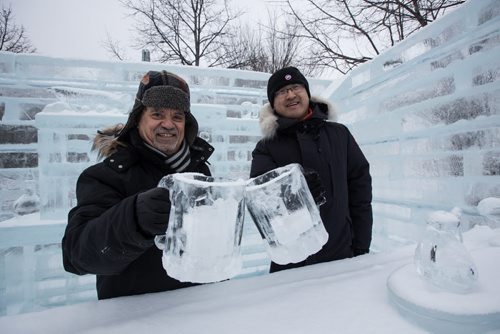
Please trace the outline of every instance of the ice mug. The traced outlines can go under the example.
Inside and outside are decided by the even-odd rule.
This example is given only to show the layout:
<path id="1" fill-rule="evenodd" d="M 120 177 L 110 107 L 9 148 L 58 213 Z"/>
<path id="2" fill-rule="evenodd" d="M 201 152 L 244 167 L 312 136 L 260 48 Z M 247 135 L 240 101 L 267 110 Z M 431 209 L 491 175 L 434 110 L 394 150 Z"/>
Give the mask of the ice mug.
<path id="1" fill-rule="evenodd" d="M 272 261 L 279 264 L 283 264 L 300 262 L 321 249 L 328 239 L 328 234 L 324 227 L 319 211 L 310 192 L 302 172 L 302 167 L 295 163 L 274 169 L 260 176 L 251 179 L 247 182 L 245 194 L 247 208 L 262 237 L 266 240 L 265 247 Z"/>
<path id="2" fill-rule="evenodd" d="M 213 177 L 197 173 L 176 173 L 165 177 L 160 181 L 159 186 L 170 190 L 171 209 L 167 231 L 164 237 L 155 239 L 156 245 L 163 250 L 162 263 L 168 275 L 179 280 L 200 283 L 214 282 L 228 279 L 236 275 L 241 271 L 242 263 L 240 250 L 245 210 L 245 200 L 244 196 L 245 186 L 245 181 L 219 181 Z"/>

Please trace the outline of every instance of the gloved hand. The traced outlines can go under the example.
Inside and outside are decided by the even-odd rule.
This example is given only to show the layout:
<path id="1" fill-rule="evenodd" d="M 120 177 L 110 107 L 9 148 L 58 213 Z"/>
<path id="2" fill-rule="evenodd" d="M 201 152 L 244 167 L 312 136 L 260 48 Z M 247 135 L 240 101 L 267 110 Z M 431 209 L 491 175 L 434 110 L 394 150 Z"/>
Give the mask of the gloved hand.
<path id="1" fill-rule="evenodd" d="M 165 188 L 157 187 L 138 194 L 136 202 L 136 213 L 138 222 L 140 227 L 145 234 L 151 237 L 164 234 L 167 228 L 169 217 L 171 204 L 169 196 L 169 191 Z"/>
<path id="2" fill-rule="evenodd" d="M 309 189 L 314 200 L 316 205 L 320 206 L 326 203 L 326 190 L 322 184 L 320 177 L 318 172 L 312 169 L 304 168 L 303 174 L 307 183 Z"/>

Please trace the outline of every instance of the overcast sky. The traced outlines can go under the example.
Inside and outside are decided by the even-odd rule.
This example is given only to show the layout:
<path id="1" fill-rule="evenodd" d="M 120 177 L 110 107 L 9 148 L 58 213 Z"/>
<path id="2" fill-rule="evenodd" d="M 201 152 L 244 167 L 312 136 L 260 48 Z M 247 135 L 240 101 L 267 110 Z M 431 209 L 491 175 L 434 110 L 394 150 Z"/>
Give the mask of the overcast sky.
<path id="1" fill-rule="evenodd" d="M 134 39 L 133 19 L 127 16 L 128 12 L 117 0 L 2 0 L 2 4 L 6 5 L 11 4 L 15 17 L 16 24 L 24 26 L 28 36 L 37 49 L 38 54 L 59 57 L 83 59 L 112 60 L 112 56 L 105 50 L 102 44 L 106 39 L 106 34 L 109 33 L 113 40 L 118 41 L 122 47 L 126 47 L 127 58 L 131 61 L 141 61 L 141 50 L 132 50 Z M 251 0 L 252 8 L 249 7 L 250 0 L 231 0 L 232 4 L 249 12 L 252 18 L 263 12 L 262 16 L 267 17 L 265 10 L 266 5 L 276 6 L 276 1 L 260 0 Z"/>

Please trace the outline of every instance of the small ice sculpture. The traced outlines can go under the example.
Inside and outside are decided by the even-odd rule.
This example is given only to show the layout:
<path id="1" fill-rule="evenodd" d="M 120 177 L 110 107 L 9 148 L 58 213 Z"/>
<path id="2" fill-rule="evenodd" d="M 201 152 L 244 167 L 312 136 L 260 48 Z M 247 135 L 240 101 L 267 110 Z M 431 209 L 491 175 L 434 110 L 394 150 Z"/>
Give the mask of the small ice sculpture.
<path id="1" fill-rule="evenodd" d="M 479 214 L 487 219 L 488 226 L 494 229 L 500 229 L 500 198 L 496 197 L 489 197 L 481 200 L 478 204 L 477 209 Z M 500 234 L 495 234 L 497 235 L 489 240 L 489 244 L 494 247 L 500 247 Z"/>
<path id="2" fill-rule="evenodd" d="M 248 210 L 262 237 L 266 239 L 266 249 L 272 261 L 279 264 L 295 263 L 304 260 L 310 255 L 318 252 L 328 239 L 328 234 L 324 227 L 319 211 L 308 188 L 299 164 L 290 164 L 283 167 L 277 168 L 255 178 L 249 180 L 246 189 L 246 202 Z"/>
<path id="3" fill-rule="evenodd" d="M 242 263 L 240 248 L 243 226 L 245 206 L 244 194 L 245 186 L 245 181 L 218 181 L 214 178 L 197 173 L 178 173 L 164 177 L 158 186 L 170 189 L 171 209 L 168 226 L 165 237 L 155 239 L 156 245 L 163 250 L 162 263 L 168 275 L 182 281 L 201 283 L 221 281 L 233 277 L 241 271 Z"/>
<path id="4" fill-rule="evenodd" d="M 424 233 L 416 248 L 414 259 L 414 263 L 418 272 L 422 278 L 438 287 L 451 292 L 460 293 L 465 293 L 471 290 L 475 284 L 478 278 L 477 270 L 469 253 L 462 242 L 462 236 L 460 230 L 460 219 L 456 214 L 443 211 L 435 211 L 429 215 Z"/>
<path id="5" fill-rule="evenodd" d="M 13 207 L 14 211 L 17 215 L 25 215 L 40 211 L 40 197 L 36 194 L 35 190 L 34 181 L 26 181 L 27 186 L 24 193 L 13 203 Z"/>
<path id="6" fill-rule="evenodd" d="M 477 209 L 479 214 L 487 218 L 492 228 L 500 228 L 500 198 L 494 197 L 485 198 L 478 203 Z"/>

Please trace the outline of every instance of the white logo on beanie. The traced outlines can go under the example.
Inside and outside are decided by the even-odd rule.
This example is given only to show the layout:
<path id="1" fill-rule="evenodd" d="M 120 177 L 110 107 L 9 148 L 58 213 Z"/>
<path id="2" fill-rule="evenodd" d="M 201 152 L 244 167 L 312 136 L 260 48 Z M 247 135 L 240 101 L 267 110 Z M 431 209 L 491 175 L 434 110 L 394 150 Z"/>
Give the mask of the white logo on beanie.
<path id="1" fill-rule="evenodd" d="M 285 80 L 287 80 L 287 81 L 292 79 L 292 76 L 290 74 L 286 74 L 288 75 L 285 75 Z"/>

